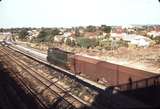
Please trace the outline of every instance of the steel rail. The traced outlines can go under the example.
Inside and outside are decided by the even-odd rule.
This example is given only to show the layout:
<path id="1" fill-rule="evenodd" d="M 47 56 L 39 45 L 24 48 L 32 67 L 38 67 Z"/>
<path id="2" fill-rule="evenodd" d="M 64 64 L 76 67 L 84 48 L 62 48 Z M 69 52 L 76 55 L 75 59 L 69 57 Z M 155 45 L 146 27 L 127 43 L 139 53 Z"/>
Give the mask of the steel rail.
<path id="1" fill-rule="evenodd" d="M 15 81 L 21 85 L 25 90 L 25 91 L 29 91 L 26 93 L 29 93 L 36 98 L 36 100 L 38 103 L 38 105 L 39 103 L 42 108 L 43 106 L 43 109 L 48 109 L 46 105 L 43 103 L 41 101 L 37 96 L 33 90 L 28 86 L 27 85 L 25 81 L 24 83 L 25 79 L 19 74 L 18 73 L 18 72 L 14 70 L 9 68 L 10 69 L 6 69 L 10 72 L 14 72 L 10 75 L 14 78 L 15 78 Z M 10 64 L 10 60 L 7 58 L 3 59 L 6 61 L 3 61 L 7 66 L 9 62 Z"/>
<path id="2" fill-rule="evenodd" d="M 60 97 L 70 105 L 72 105 L 74 107 L 71 103 L 64 99 L 64 97 L 59 94 L 52 89 L 42 81 L 32 74 L 29 70 L 19 63 L 18 63 L 14 60 L 10 58 L 10 62 L 12 60 L 14 62 L 18 65 L 22 67 L 20 68 L 23 68 L 26 72 L 27 70 L 28 74 L 30 74 L 33 78 L 37 80 L 42 84 L 48 88 L 45 88 L 53 92 L 51 93 L 55 96 L 56 96 L 55 100 L 56 99 Z"/>
<path id="3" fill-rule="evenodd" d="M 36 73 L 38 76 L 40 76 L 41 78 L 45 79 L 45 81 L 52 83 L 51 85 L 53 85 L 54 84 L 57 88 L 62 89 L 64 92 L 68 92 L 71 96 L 75 97 L 77 99 L 80 101 L 89 106 L 91 104 L 87 103 L 87 102 L 83 101 L 80 98 L 73 95 L 70 90 L 67 90 L 60 86 L 55 84 L 55 83 L 58 82 L 58 80 L 56 82 L 54 82 L 49 79 L 48 79 L 40 74 L 41 74 L 37 73 L 37 71 L 34 69 L 33 68 L 30 68 L 30 66 L 27 65 L 26 63 L 23 63 L 29 69 L 29 68 L 32 69 L 33 72 Z M 69 87 L 69 89 L 74 88 L 74 87 Z M 15 57 L 16 58 L 16 57 Z M 22 62 L 21 63 L 22 63 Z"/>
<path id="4" fill-rule="evenodd" d="M 12 56 L 10 54 L 8 54 L 8 57 L 10 57 L 11 60 L 16 63 L 17 65 L 21 66 L 25 71 L 27 71 L 31 76 L 34 77 L 35 79 L 38 80 L 40 83 L 44 84 L 47 87 L 47 89 L 49 89 L 52 90 L 54 93 L 55 94 L 63 98 L 67 103 L 68 101 L 65 98 L 50 88 L 51 85 L 53 85 L 53 84 L 55 85 L 54 83 L 50 83 L 49 87 L 49 86 L 42 82 L 43 81 L 36 77 L 35 75 L 32 74 L 34 72 L 35 73 L 39 76 L 45 80 L 49 82 L 51 82 L 36 72 L 37 72 L 30 68 L 26 65 L 24 63 L 22 63 L 23 62 L 17 61 L 18 59 L 15 56 L 12 55 Z M 76 99 L 78 102 L 79 100 L 77 100 L 77 98 L 73 97 L 74 99 Z M 59 89 L 62 90 L 62 92 L 64 92 L 64 89 Z M 73 105 L 69 102 L 69 104 Z M 83 104 L 82 102 L 79 102 Z M 31 73 L 31 72 L 33 72 Z M 9 53 L 9 52 L 8 52 Z M 13 52 L 12 53 L 13 53 Z M 86 105 L 86 104 L 85 104 Z"/>

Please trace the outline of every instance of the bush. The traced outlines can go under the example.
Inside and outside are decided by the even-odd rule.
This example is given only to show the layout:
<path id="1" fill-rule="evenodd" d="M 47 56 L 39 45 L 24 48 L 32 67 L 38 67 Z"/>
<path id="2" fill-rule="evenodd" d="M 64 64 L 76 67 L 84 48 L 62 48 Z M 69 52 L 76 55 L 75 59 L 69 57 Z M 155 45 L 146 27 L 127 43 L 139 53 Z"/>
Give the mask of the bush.
<path id="1" fill-rule="evenodd" d="M 99 43 L 99 47 L 100 45 L 101 47 L 106 49 L 107 50 L 111 50 L 111 40 L 107 39 L 103 39 L 105 40 L 101 40 Z"/>
<path id="2" fill-rule="evenodd" d="M 116 43 L 118 43 L 118 47 L 128 47 L 128 42 L 121 39 Z"/>
<path id="3" fill-rule="evenodd" d="M 102 39 L 99 43 L 99 47 L 100 45 L 101 47 L 106 49 L 107 50 L 116 49 L 120 47 L 128 47 L 128 42 L 123 40 L 122 39 L 118 41 L 114 39 L 115 40 L 111 40 L 108 38 L 103 40 Z"/>
<path id="4" fill-rule="evenodd" d="M 67 38 L 66 43 L 68 45 L 72 47 L 76 45 L 74 40 L 72 41 L 71 39 Z"/>
<path id="5" fill-rule="evenodd" d="M 158 36 L 152 39 L 157 43 L 155 44 L 160 44 L 160 36 Z"/>
<path id="6" fill-rule="evenodd" d="M 92 47 L 92 48 L 97 46 L 98 45 L 98 41 L 96 39 L 92 39 L 84 37 L 78 37 L 77 39 L 76 37 L 77 44 L 78 46 L 86 48 Z"/>

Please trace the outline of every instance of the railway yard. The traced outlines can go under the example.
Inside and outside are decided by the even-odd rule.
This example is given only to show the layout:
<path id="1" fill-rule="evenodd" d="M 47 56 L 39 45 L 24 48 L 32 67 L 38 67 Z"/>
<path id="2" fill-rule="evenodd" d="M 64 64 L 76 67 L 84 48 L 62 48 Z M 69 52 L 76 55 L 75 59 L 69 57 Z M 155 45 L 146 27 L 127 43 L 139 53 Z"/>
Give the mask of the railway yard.
<path id="1" fill-rule="evenodd" d="M 150 107 L 150 105 L 144 103 L 138 100 L 127 97 L 118 93 L 117 90 L 109 89 L 109 85 L 101 85 L 92 81 L 88 80 L 73 74 L 68 74 L 64 71 L 53 66 L 28 55 L 27 53 L 18 51 L 15 47 L 6 47 L 0 46 L 0 55 L 1 71 L 3 71 L 1 74 L 2 81 L 0 85 L 1 85 L 0 92 L 6 100 L 0 99 L 2 108 L 9 109 L 11 107 L 17 109 L 34 109 L 49 109 L 100 109 L 128 108 L 133 107 L 131 108 L 142 107 Z M 158 80 L 159 82 L 159 77 Z"/>

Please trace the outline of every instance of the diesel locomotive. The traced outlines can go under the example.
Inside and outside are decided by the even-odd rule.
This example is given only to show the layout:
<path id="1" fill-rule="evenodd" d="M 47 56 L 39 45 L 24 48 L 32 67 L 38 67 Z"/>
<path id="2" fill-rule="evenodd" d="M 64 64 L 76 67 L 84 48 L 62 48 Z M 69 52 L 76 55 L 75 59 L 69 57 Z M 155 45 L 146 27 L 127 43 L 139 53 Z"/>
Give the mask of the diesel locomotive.
<path id="1" fill-rule="evenodd" d="M 69 52 L 62 50 L 58 48 L 49 48 L 48 50 L 47 61 L 53 64 L 66 69 L 68 70 L 72 70 L 70 69 L 74 70 L 71 68 L 71 65 L 75 64 L 74 63 L 73 59 L 74 61 L 74 53 Z"/>

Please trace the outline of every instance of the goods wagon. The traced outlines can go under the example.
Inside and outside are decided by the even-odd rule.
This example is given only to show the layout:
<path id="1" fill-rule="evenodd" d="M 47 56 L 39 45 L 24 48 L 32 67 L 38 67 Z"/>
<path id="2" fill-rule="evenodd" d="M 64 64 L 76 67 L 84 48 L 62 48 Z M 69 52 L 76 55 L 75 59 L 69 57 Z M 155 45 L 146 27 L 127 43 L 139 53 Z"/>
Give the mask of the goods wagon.
<path id="1" fill-rule="evenodd" d="M 101 61 L 96 59 L 82 56 L 76 55 L 75 54 L 75 59 L 74 64 L 75 68 L 74 70 L 75 73 L 79 74 L 81 73 L 85 77 L 98 82 L 98 81 L 104 84 L 113 85 L 115 85 L 127 83 L 129 82 L 129 78 L 131 78 L 133 82 L 134 81 L 141 80 L 141 79 L 148 78 L 155 75 L 155 74 L 145 71 L 136 69 L 123 66 L 111 63 L 105 61 Z M 72 63 L 71 65 L 73 65 Z"/>
<path id="2" fill-rule="evenodd" d="M 91 80 L 105 84 L 110 85 L 116 85 L 121 84 L 128 83 L 130 80 L 135 81 L 150 77 L 155 75 L 155 74 L 141 70 L 136 69 L 123 66 L 111 63 L 105 61 L 101 61 L 96 59 L 78 55 L 76 55 L 72 53 L 61 50 L 57 48 L 49 48 L 48 50 L 48 54 L 47 59 L 49 62 L 61 67 L 62 67 L 78 75 L 80 75 Z"/>

